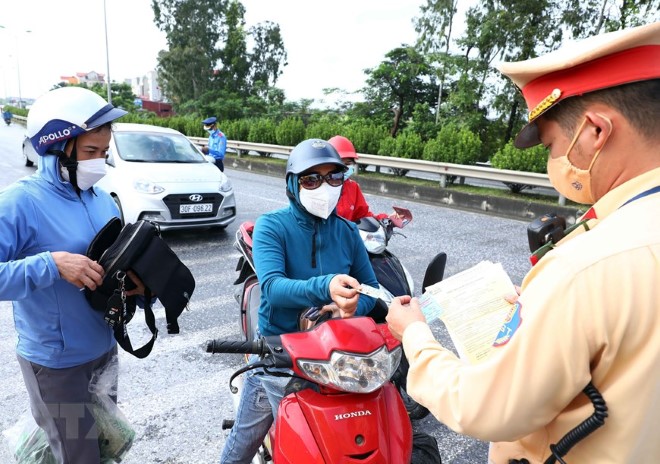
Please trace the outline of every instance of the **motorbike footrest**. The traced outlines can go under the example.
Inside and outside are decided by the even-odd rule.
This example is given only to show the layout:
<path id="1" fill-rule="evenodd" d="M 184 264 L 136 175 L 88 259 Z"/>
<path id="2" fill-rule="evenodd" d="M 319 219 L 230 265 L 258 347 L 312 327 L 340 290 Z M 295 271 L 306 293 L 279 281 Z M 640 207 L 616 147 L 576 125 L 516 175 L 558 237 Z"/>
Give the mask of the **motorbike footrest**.
<path id="1" fill-rule="evenodd" d="M 235 421 L 232 419 L 233 420 L 228 420 L 226 419 L 222 421 L 222 426 L 221 424 L 222 430 L 227 430 L 232 428 L 234 424 Z"/>

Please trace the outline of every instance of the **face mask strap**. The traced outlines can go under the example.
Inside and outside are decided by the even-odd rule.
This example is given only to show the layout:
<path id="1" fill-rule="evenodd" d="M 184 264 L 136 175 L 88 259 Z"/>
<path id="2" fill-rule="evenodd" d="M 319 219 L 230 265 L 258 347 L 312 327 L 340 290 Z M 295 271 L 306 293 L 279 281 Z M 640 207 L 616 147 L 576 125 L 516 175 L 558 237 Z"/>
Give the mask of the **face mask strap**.
<path id="1" fill-rule="evenodd" d="M 77 183 L 77 168 L 78 164 L 77 157 L 77 138 L 72 139 L 73 147 L 70 156 L 66 156 L 64 151 L 60 157 L 61 166 L 68 170 L 69 178 L 69 182 L 73 185 L 76 192 L 79 196 L 81 191 Z"/>
<path id="2" fill-rule="evenodd" d="M 611 119 L 604 115 L 599 113 L 595 113 L 599 116 L 608 122 L 609 128 L 609 132 L 607 135 L 607 137 L 601 146 L 596 152 L 593 157 L 588 169 L 589 173 L 591 170 L 602 150 L 605 146 L 607 142 L 608 141 L 613 129 L 613 125 Z"/>
<path id="3" fill-rule="evenodd" d="M 573 138 L 565 154 L 566 158 L 570 160 L 569 156 L 575 145 L 585 125 L 586 125 L 587 119 L 588 118 L 584 117 Z"/>

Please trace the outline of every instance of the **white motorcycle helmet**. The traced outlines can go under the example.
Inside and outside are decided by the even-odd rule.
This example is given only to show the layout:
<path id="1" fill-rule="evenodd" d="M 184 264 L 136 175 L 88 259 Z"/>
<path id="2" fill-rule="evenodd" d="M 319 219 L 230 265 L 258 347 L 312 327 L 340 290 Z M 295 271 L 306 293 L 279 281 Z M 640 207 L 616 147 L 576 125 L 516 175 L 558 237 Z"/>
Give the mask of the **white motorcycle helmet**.
<path id="1" fill-rule="evenodd" d="M 67 140 L 74 138 L 82 133 L 95 129 L 128 113 L 108 103 L 101 97 L 92 91 L 81 87 L 63 87 L 51 91 L 36 100 L 29 112 L 27 119 L 27 134 L 38 155 L 43 156 L 50 153 L 60 155 Z"/>

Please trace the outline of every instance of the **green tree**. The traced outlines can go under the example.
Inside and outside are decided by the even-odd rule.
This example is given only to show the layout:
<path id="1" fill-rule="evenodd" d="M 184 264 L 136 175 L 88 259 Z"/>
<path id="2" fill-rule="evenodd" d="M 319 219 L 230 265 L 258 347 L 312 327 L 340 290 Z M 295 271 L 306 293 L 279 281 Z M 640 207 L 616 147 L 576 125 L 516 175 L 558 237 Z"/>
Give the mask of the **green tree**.
<path id="1" fill-rule="evenodd" d="M 605 32 L 614 31 L 626 28 L 654 22 L 660 20 L 660 0 L 566 0 L 557 3 L 561 18 L 563 24 L 569 28 L 573 37 L 585 37 Z"/>
<path id="2" fill-rule="evenodd" d="M 205 92 L 211 89 L 213 67 L 220 57 L 220 52 L 216 47 L 224 28 L 224 12 L 228 8 L 229 0 L 151 0 L 156 26 L 162 31 L 166 33 L 168 49 L 160 51 L 158 59 L 158 72 L 163 94 L 167 96 L 176 104 L 198 99 Z"/>
<path id="3" fill-rule="evenodd" d="M 434 102 L 435 77 L 432 70 L 422 55 L 411 46 L 403 46 L 387 52 L 385 61 L 375 68 L 364 70 L 368 77 L 366 82 L 367 86 L 364 90 L 366 100 L 374 106 L 393 113 L 393 118 L 390 131 L 391 135 L 395 136 L 401 128 L 404 121 L 412 115 L 415 104 L 425 102 Z"/>
<path id="4" fill-rule="evenodd" d="M 166 33 L 168 49 L 159 52 L 158 69 L 163 93 L 174 103 L 177 110 L 186 113 L 210 113 L 225 119 L 265 114 L 267 106 L 283 105 L 284 95 L 275 85 L 286 63 L 286 54 L 278 25 L 268 22 L 254 26 L 246 32 L 244 7 L 238 0 L 152 0 L 156 26 Z M 250 50 L 248 44 L 254 45 Z"/>
<path id="5" fill-rule="evenodd" d="M 113 82 L 111 85 L 111 97 L 113 106 L 118 107 L 130 112 L 135 112 L 138 108 L 134 101 L 137 97 L 133 93 L 130 85 L 126 83 L 119 83 Z M 105 84 L 95 83 L 90 87 L 85 84 L 79 84 L 73 86 L 88 88 L 96 93 L 106 100 L 107 100 L 107 88 Z M 57 87 L 66 87 L 67 84 L 62 83 Z"/>
<path id="6" fill-rule="evenodd" d="M 280 102 L 271 100 L 273 95 L 269 92 L 276 84 L 283 71 L 283 67 L 287 65 L 287 54 L 283 42 L 279 25 L 269 21 L 254 26 L 250 30 L 250 34 L 254 43 L 252 51 L 250 55 L 250 77 L 253 90 L 264 99 L 269 100 L 273 103 L 282 103 Z"/>
<path id="7" fill-rule="evenodd" d="M 415 19 L 415 29 L 419 36 L 417 43 L 423 53 L 428 54 L 432 64 L 438 63 L 436 68 L 440 82 L 438 88 L 435 123 L 439 123 L 440 110 L 443 96 L 445 79 L 447 75 L 448 61 L 452 36 L 453 24 L 457 10 L 458 0 L 427 0 L 427 4 L 421 7 L 421 16 Z"/>

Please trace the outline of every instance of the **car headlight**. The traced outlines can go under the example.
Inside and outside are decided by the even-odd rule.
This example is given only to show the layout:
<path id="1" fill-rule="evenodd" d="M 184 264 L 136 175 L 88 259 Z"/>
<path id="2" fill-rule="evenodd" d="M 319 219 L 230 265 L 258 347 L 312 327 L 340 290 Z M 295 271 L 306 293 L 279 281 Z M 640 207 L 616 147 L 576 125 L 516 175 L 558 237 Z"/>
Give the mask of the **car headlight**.
<path id="1" fill-rule="evenodd" d="M 334 351 L 328 361 L 308 360 L 298 359 L 298 366 L 303 373 L 312 380 L 320 384 L 331 386 L 346 392 L 367 393 L 374 391 L 390 380 L 400 361 L 402 353 L 401 345 L 397 345 L 391 352 L 384 346 L 367 355 Z"/>
<path id="2" fill-rule="evenodd" d="M 134 189 L 141 193 L 154 194 L 162 193 L 165 189 L 149 180 L 145 179 L 136 179 L 133 184 Z"/>
<path id="3" fill-rule="evenodd" d="M 368 252 L 376 254 L 382 253 L 385 249 L 386 245 L 386 239 L 384 231 L 382 227 L 374 232 L 369 232 L 361 230 L 359 232 L 365 246 Z"/>
<path id="4" fill-rule="evenodd" d="M 226 193 L 232 190 L 232 185 L 229 179 L 225 176 L 223 181 L 221 183 L 219 188 L 220 192 Z"/>

